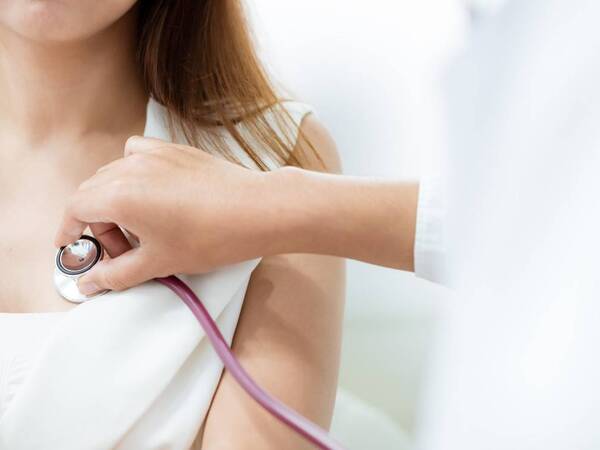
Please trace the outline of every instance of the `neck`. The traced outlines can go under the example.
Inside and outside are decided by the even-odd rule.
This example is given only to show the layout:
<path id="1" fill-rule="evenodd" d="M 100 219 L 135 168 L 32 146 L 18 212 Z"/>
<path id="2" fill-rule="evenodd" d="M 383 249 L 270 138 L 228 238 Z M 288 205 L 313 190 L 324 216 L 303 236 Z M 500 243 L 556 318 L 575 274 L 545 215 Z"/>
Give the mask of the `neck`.
<path id="1" fill-rule="evenodd" d="M 18 136 L 32 144 L 44 142 L 59 135 L 78 138 L 90 133 L 116 133 L 139 122 L 141 113 L 144 118 L 146 98 L 135 58 L 135 29 L 136 17 L 135 10 L 127 14 L 111 27 L 83 41 L 64 43 L 46 43 L 34 42 L 4 29 L 0 29 L 0 124 L 0 130 L 9 129 L 12 136 Z"/>

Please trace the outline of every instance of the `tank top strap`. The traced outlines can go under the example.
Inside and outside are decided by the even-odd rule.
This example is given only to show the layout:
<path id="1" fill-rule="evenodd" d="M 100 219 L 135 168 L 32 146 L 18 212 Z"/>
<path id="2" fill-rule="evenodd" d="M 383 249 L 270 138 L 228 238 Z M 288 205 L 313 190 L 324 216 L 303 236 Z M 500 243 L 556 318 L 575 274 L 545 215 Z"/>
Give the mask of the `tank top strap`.
<path id="1" fill-rule="evenodd" d="M 306 115 L 310 114 L 316 114 L 312 106 L 306 103 L 291 100 L 287 100 L 280 103 L 280 105 L 286 109 L 298 127 Z"/>

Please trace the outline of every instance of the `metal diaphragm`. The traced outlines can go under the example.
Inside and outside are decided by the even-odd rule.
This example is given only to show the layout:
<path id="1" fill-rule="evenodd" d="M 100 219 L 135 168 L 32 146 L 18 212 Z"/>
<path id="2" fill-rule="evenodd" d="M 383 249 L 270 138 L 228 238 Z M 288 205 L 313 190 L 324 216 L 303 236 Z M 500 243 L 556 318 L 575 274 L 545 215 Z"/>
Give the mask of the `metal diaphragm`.
<path id="1" fill-rule="evenodd" d="M 104 294 L 109 290 L 105 290 L 88 296 L 81 293 L 78 288 L 77 283 L 78 279 L 93 268 L 103 258 L 104 254 L 103 248 L 99 241 L 93 237 L 88 235 L 82 235 L 77 241 L 66 246 L 61 247 L 57 252 L 56 257 L 56 266 L 54 276 L 54 283 L 57 290 L 62 297 L 71 302 L 76 303 L 81 303 Z"/>

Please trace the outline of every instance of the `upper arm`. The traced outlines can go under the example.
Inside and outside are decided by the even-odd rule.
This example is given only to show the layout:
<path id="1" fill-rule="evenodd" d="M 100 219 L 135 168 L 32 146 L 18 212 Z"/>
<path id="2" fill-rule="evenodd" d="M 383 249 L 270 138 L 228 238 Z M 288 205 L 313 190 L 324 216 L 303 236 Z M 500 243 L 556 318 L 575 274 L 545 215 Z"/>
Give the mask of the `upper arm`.
<path id="1" fill-rule="evenodd" d="M 341 341 L 345 278 L 344 262 L 338 258 L 314 255 L 295 254 L 270 257 L 264 259 L 252 275 L 232 346 L 235 354 L 249 374 L 266 390 L 311 420 L 325 428 L 329 427 L 335 400 Z M 260 408 L 239 387 L 229 373 L 225 372 L 216 393 L 207 418 L 203 435 L 203 448 L 217 449 L 289 449 L 312 448 Z M 340 167 L 335 146 L 328 134 L 313 116 L 308 115 L 302 123 L 302 133 L 295 149 L 302 151 L 307 138 L 320 154 L 311 161 L 305 160 L 302 165 L 319 171 L 319 159 L 324 162 L 327 170 L 339 171 Z"/>

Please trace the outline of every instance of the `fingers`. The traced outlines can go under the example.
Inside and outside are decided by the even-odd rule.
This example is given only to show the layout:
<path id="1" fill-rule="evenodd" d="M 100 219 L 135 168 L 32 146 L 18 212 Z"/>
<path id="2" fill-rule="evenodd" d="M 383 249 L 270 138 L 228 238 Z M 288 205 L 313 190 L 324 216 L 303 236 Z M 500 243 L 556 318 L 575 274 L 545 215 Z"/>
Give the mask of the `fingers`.
<path id="1" fill-rule="evenodd" d="M 94 223 L 89 225 L 94 236 L 102 245 L 111 258 L 115 258 L 120 255 L 131 249 L 131 246 L 122 230 L 114 223 Z"/>
<path id="2" fill-rule="evenodd" d="M 122 215 L 118 206 L 118 193 L 116 189 L 101 188 L 97 188 L 78 192 L 71 197 L 63 215 L 62 220 L 54 240 L 54 244 L 57 248 L 71 243 L 78 239 L 84 231 L 88 224 L 101 223 L 117 223 L 122 224 Z"/>
<path id="3" fill-rule="evenodd" d="M 145 251 L 141 246 L 130 250 L 114 258 L 101 260 L 88 274 L 81 277 L 78 281 L 78 288 L 85 295 L 89 295 L 104 289 L 119 291 L 132 287 L 154 278 L 151 268 L 150 259 L 146 257 Z"/>

